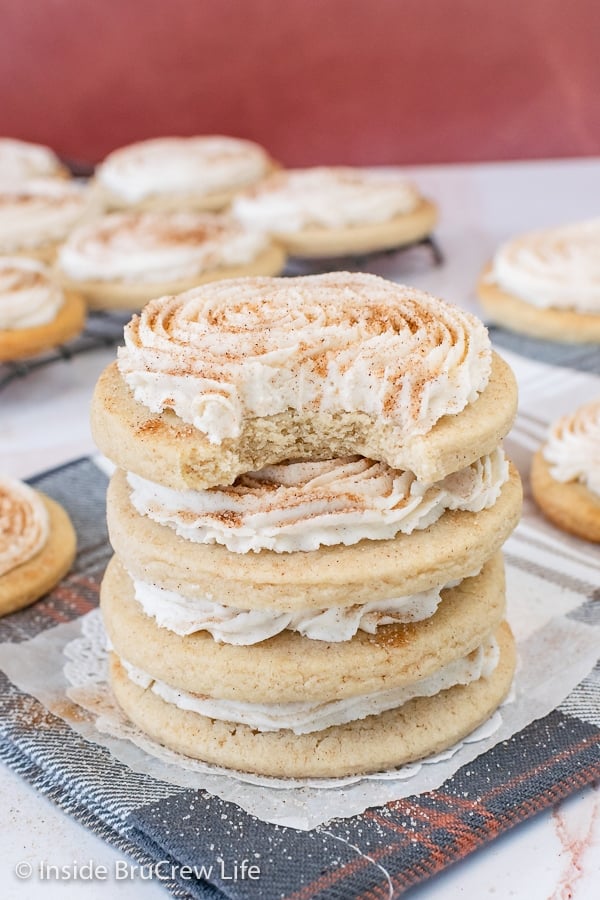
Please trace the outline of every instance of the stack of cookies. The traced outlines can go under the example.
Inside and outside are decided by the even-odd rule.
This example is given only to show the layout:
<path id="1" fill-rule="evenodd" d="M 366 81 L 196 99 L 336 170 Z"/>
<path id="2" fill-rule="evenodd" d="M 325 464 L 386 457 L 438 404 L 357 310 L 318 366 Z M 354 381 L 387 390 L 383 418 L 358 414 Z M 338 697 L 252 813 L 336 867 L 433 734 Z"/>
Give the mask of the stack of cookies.
<path id="1" fill-rule="evenodd" d="M 108 490 L 109 529 L 115 553 L 102 583 L 101 604 L 112 651 L 111 682 L 116 699 L 130 718 L 157 741 L 188 756 L 235 769 L 282 777 L 330 777 L 378 771 L 432 754 L 457 742 L 489 717 L 508 692 L 515 666 L 514 640 L 506 623 L 502 545 L 519 519 L 520 481 L 499 446 L 516 413 L 516 385 L 508 366 L 492 352 L 485 328 L 472 316 L 422 292 L 363 274 L 338 273 L 297 279 L 247 278 L 215 283 L 151 302 L 127 327 L 119 358 L 100 377 L 93 402 L 92 423 L 97 445 L 118 467 Z"/>

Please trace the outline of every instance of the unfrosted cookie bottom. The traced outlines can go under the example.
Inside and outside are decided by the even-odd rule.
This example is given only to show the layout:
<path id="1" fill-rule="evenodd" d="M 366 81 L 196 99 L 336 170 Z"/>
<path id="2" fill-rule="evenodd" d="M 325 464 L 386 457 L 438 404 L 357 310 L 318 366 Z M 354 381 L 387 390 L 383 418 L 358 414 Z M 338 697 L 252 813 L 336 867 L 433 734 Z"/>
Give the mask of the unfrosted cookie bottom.
<path id="1" fill-rule="evenodd" d="M 600 542 L 600 498 L 596 497 L 585 485 L 578 482 L 559 482 L 552 477 L 549 466 L 541 449 L 533 457 L 531 472 L 531 485 L 534 498 L 542 511 L 553 524 L 565 531 L 593 542 Z"/>
<path id="2" fill-rule="evenodd" d="M 248 726 L 211 719 L 167 703 L 150 690 L 141 687 L 131 681 L 115 654 L 111 656 L 110 679 L 116 700 L 129 718 L 153 739 L 164 746 L 190 757 L 224 767 L 267 776 L 297 778 L 341 777 L 390 769 L 442 751 L 464 738 L 490 717 L 508 694 L 515 669 L 516 653 L 513 636 L 507 624 L 503 623 L 495 633 L 500 649 L 500 659 L 492 674 L 466 685 L 455 686 L 430 697 L 417 697 L 397 709 L 346 724 L 298 736 L 287 730 L 262 733 Z"/>
<path id="3" fill-rule="evenodd" d="M 68 515 L 59 504 L 44 495 L 40 495 L 47 509 L 49 517 L 49 536 L 47 542 L 37 554 L 29 560 L 6 573 L 0 576 L 0 616 L 9 614 L 25 607 L 36 601 L 54 587 L 69 570 L 75 557 L 76 547 L 76 535 Z"/>

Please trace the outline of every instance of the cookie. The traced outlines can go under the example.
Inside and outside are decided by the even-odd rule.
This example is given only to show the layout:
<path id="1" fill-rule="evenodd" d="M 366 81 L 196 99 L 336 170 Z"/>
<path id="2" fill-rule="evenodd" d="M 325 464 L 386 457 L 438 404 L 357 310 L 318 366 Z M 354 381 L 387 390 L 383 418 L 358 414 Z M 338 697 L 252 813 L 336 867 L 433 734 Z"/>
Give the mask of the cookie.
<path id="1" fill-rule="evenodd" d="M 107 513 L 111 543 L 132 576 L 197 599 L 211 597 L 221 604 L 248 609 L 267 609 L 275 605 L 287 610 L 363 604 L 387 598 L 415 594 L 466 576 L 480 569 L 484 562 L 496 552 L 518 523 L 521 505 L 521 488 L 518 473 L 511 466 L 510 475 L 493 506 L 474 513 L 448 509 L 436 522 L 425 529 L 398 535 L 394 540 L 363 540 L 351 546 L 324 546 L 311 552 L 276 553 L 271 551 L 232 553 L 223 545 L 194 543 L 181 537 L 172 529 L 138 513 L 131 504 L 129 487 L 123 472 L 117 472 L 110 481 L 107 498 Z"/>
<path id="2" fill-rule="evenodd" d="M 581 313 L 567 309 L 562 310 L 549 308 L 541 309 L 513 295 L 507 293 L 487 279 L 492 267 L 487 267 L 477 286 L 478 297 L 490 323 L 499 325 L 512 331 L 537 338 L 568 343 L 579 343 L 600 342 L 600 313 Z"/>
<path id="3" fill-rule="evenodd" d="M 81 332 L 85 318 L 85 304 L 79 294 L 63 291 L 53 278 L 50 270 L 41 262 L 23 257 L 0 257 L 0 362 L 15 360 L 34 355 L 72 338 Z"/>
<path id="4" fill-rule="evenodd" d="M 514 331 L 540 338 L 570 343 L 600 342 L 600 289 L 597 276 L 597 261 L 600 254 L 600 219 L 555 228 L 532 232 L 513 239 L 499 248 L 491 265 L 486 268 L 478 284 L 479 298 L 491 321 Z"/>
<path id="5" fill-rule="evenodd" d="M 0 182 L 12 184 L 40 177 L 51 177 L 66 178 L 69 174 L 56 155 L 50 148 L 37 144 L 9 138 L 0 138 Z"/>
<path id="6" fill-rule="evenodd" d="M 457 685 L 429 697 L 418 697 L 384 713 L 312 733 L 298 735 L 288 730 L 261 732 L 247 725 L 217 720 L 178 707 L 131 680 L 115 655 L 111 658 L 110 679 L 116 699 L 131 720 L 160 744 L 188 756 L 229 768 L 284 778 L 335 777 L 384 770 L 423 758 L 447 748 L 468 735 L 488 718 L 506 697 L 511 685 L 516 662 L 514 640 L 505 622 L 495 631 L 500 650 L 499 662 L 491 674 L 465 685 Z"/>
<path id="7" fill-rule="evenodd" d="M 227 206 L 238 191 L 263 177 L 276 166 L 262 147 L 250 141 L 225 136 L 203 136 L 184 138 L 158 138 L 144 141 L 115 150 L 96 168 L 94 189 L 95 195 L 107 210 L 133 209 L 152 211 L 184 210 L 221 210 Z"/>
<path id="8" fill-rule="evenodd" d="M 45 262 L 53 261 L 59 243 L 64 240 L 73 227 L 93 212 L 87 189 L 70 180 L 53 178 L 36 178 L 24 182 L 0 183 L 0 254 L 31 256 Z"/>
<path id="9" fill-rule="evenodd" d="M 534 456 L 531 471 L 531 487 L 534 498 L 545 515 L 559 528 L 590 541 L 600 542 L 600 475 L 598 471 L 598 449 L 600 445 L 600 400 L 580 406 L 571 414 L 562 417 L 553 423 L 547 442 Z"/>
<path id="10" fill-rule="evenodd" d="M 15 480 L 0 478 L 0 616 L 12 613 L 33 603 L 54 587 L 69 570 L 74 560 L 76 548 L 76 536 L 68 515 L 60 505 L 50 498 Z"/>
<path id="11" fill-rule="evenodd" d="M 206 285 L 180 295 L 151 302 L 127 327 L 118 365 L 110 365 L 97 382 L 92 408 L 92 429 L 98 448 L 122 468 L 176 489 L 200 489 L 233 482 L 238 475 L 287 459 L 318 459 L 359 455 L 414 472 L 420 481 L 436 481 L 493 451 L 512 425 L 518 397 L 511 369 L 491 350 L 486 330 L 474 317 L 424 293 L 365 274 L 337 273 L 289 279 L 247 278 Z"/>
<path id="12" fill-rule="evenodd" d="M 116 213 L 98 218 L 75 229 L 60 249 L 56 265 L 56 275 L 65 288 L 80 292 L 90 308 L 111 309 L 139 309 L 154 297 L 180 293 L 200 284 L 224 278 L 233 278 L 248 275 L 276 275 L 282 270 L 285 262 L 285 252 L 263 235 L 251 232 L 221 214 L 188 212 L 166 213 Z"/>
<path id="13" fill-rule="evenodd" d="M 116 557 L 109 564 L 101 589 L 101 606 L 108 635 L 117 654 L 154 677 L 182 690 L 223 698 L 259 703 L 338 699 L 398 687 L 430 674 L 441 666 L 474 650 L 505 615 L 504 576 L 501 557 L 495 555 L 478 576 L 463 580 L 458 586 L 445 592 L 443 601 L 433 616 L 420 622 L 382 626 L 373 634 L 359 632 L 352 640 L 336 643 L 311 640 L 289 630 L 253 646 L 238 646 L 216 642 L 206 631 L 182 636 L 158 626 L 153 619 L 145 615 L 135 599 L 131 580 Z"/>
<path id="14" fill-rule="evenodd" d="M 600 543 L 600 495 L 594 494 L 582 484 L 575 482 L 562 483 L 552 478 L 549 465 L 544 458 L 542 452 L 538 451 L 533 458 L 531 472 L 531 485 L 533 496 L 543 513 L 559 528 L 586 540 Z"/>
<path id="15" fill-rule="evenodd" d="M 317 167 L 309 169 L 278 171 L 236 197 L 232 205 L 232 215 L 247 227 L 270 233 L 282 244 L 291 256 L 316 258 L 368 253 L 398 247 L 415 242 L 431 234 L 437 220 L 437 209 L 433 203 L 420 196 L 415 187 L 399 176 L 366 169 L 343 167 Z"/>

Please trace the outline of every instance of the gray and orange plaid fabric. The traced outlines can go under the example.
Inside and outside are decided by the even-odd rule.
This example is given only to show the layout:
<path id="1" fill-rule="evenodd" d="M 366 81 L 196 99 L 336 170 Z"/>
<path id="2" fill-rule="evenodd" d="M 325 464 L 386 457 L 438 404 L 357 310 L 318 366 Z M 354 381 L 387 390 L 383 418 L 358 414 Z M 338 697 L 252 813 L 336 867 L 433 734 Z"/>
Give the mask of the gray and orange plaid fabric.
<path id="1" fill-rule="evenodd" d="M 600 670 L 598 666 L 554 712 L 477 758 L 435 791 L 370 809 L 354 818 L 331 821 L 308 832 L 268 824 L 201 790 L 185 789 L 133 772 L 100 747 L 81 738 L 62 720 L 52 715 L 0 673 L 0 755 L 8 765 L 77 820 L 145 866 L 164 860 L 170 874 L 162 883 L 175 897 L 188 898 L 306 898 L 394 897 L 480 847 L 509 828 L 600 777 Z M 55 591 L 30 608 L 0 621 L 0 640 L 18 642 L 86 613 L 97 605 L 99 582 L 110 553 L 104 522 L 105 477 L 90 459 L 82 459 L 33 479 L 35 485 L 60 501 L 70 512 L 79 534 L 79 552 L 74 570 Z M 228 879 L 227 861 L 249 858 L 260 867 L 260 881 Z M 572 615 L 598 620 L 600 607 L 592 587 Z M 182 865 L 196 867 L 198 878 L 178 877 Z M 594 366 L 581 362 L 583 371 L 596 368 L 599 350 L 587 348 Z"/>
<path id="2" fill-rule="evenodd" d="M 575 690 L 560 708 L 484 754 L 433 792 L 375 808 L 353 818 L 330 822 L 309 832 L 265 824 L 236 807 L 202 791 L 184 789 L 131 772 L 104 749 L 83 740 L 64 721 L 48 713 L 40 703 L 20 691 L 0 672 L 0 757 L 69 814 L 144 865 L 167 859 L 175 872 L 180 867 L 206 865 L 206 879 L 170 879 L 162 883 L 177 897 L 256 897 L 257 882 L 224 880 L 214 860 L 241 860 L 249 856 L 260 866 L 260 896 L 266 898 L 393 897 L 476 849 L 515 824 L 600 777 L 600 670 L 596 670 Z M 99 582 L 110 553 L 103 521 L 106 478 L 90 460 L 77 461 L 34 480 L 35 485 L 66 505 L 75 522 L 81 542 L 76 568 L 55 591 L 30 608 L 0 622 L 0 638 L 17 642 L 90 611 L 97 603 Z M 600 607 L 591 600 L 590 616 Z"/>

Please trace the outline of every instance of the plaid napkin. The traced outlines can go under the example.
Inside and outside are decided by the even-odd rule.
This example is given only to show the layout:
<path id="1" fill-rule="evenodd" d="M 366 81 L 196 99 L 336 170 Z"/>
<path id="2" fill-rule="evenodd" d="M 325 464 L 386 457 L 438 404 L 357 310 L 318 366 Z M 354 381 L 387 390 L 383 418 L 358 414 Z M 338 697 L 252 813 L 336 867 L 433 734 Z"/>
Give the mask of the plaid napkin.
<path id="1" fill-rule="evenodd" d="M 30 696 L 22 693 L 0 671 L 0 756 L 33 785 L 79 821 L 143 865 L 150 867 L 161 861 L 161 881 L 174 897 L 187 898 L 303 898 L 395 897 L 539 811 L 600 777 L 600 671 L 598 667 L 575 689 L 559 708 L 467 765 L 435 791 L 370 809 L 354 818 L 332 821 L 309 832 L 267 824 L 204 791 L 181 788 L 131 771 L 102 748 L 87 742 Z M 0 640 L 18 642 L 90 611 L 97 603 L 99 582 L 110 553 L 104 521 L 106 478 L 90 460 L 84 458 L 35 478 L 32 483 L 62 503 L 70 512 L 79 536 L 79 554 L 73 571 L 51 594 L 30 608 L 0 620 Z M 580 621 L 600 622 L 600 590 L 579 584 L 583 603 L 568 615 Z M 580 368 L 600 372 L 600 353 L 581 353 Z M 258 879 L 247 878 L 248 865 L 259 868 Z M 245 878 L 239 877 L 246 859 Z"/>

